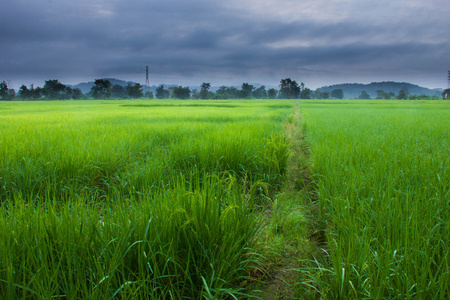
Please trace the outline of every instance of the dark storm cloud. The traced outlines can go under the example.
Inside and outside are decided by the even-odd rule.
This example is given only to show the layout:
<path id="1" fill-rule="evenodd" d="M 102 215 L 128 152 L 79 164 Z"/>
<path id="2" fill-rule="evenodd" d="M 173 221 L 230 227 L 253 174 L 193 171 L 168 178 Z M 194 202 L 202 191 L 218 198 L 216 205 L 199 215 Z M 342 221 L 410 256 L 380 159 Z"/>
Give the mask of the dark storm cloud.
<path id="1" fill-rule="evenodd" d="M 252 0 L 228 1 L 195 0 L 191 1 L 171 0 L 163 1 L 123 0 L 109 1 L 104 0 L 56 1 L 6 0 L 0 13 L 0 28 L 3 32 L 0 47 L 0 80 L 39 81 L 55 78 L 68 81 L 87 80 L 102 77 L 114 77 L 142 81 L 142 74 L 146 65 L 150 65 L 151 77 L 155 84 L 167 81 L 183 84 L 214 80 L 217 84 L 237 83 L 242 80 L 276 85 L 280 78 L 290 76 L 317 86 L 336 82 L 364 80 L 415 80 L 421 76 L 427 78 L 429 85 L 441 85 L 440 76 L 445 79 L 446 70 L 450 67 L 448 59 L 449 40 L 447 30 L 450 26 L 446 2 L 441 0 L 379 1 L 311 1 L 276 0 L 256 1 Z"/>

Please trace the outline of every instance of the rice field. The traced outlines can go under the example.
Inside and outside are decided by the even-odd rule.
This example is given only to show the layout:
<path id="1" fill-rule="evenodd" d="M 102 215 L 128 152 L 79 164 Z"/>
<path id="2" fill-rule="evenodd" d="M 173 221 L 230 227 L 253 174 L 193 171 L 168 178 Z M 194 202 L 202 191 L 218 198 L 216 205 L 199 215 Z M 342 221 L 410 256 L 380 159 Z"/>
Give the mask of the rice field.
<path id="1" fill-rule="evenodd" d="M 450 103 L 443 101 L 266 100 L 196 101 L 162 100 L 125 100 L 121 101 L 61 101 L 0 103 L 0 299 L 48 299 L 53 298 L 88 299 L 239 299 L 259 296 L 263 298 L 332 299 L 448 299 L 450 295 L 449 247 L 450 233 Z M 290 273 L 288 287 L 293 293 L 255 292 L 266 283 L 274 267 Z M 287 122 L 302 132 L 293 136 L 287 133 Z M 301 118 L 293 121 L 296 107 Z M 293 190 L 305 188 L 300 194 Z"/>
<path id="2" fill-rule="evenodd" d="M 293 102 L 195 102 L 167 101 L 73 101 L 0 103 L 0 298 L 43 299 L 62 297 L 70 299 L 140 298 L 187 299 L 236 297 L 245 292 L 242 282 L 262 263 L 256 247 L 256 238 L 261 226 L 256 213 L 257 201 L 280 189 L 284 177 L 289 151 L 282 125 L 292 108 Z"/>
<path id="3" fill-rule="evenodd" d="M 427 102 L 409 101 L 311 101 L 301 103 L 301 110 L 305 119 L 304 132 L 312 152 L 311 161 L 320 209 L 320 219 L 326 229 L 327 245 L 325 259 L 317 259 L 305 272 L 301 286 L 314 287 L 318 297 L 326 299 L 449 299 L 450 292 L 450 103 L 443 101 Z"/>

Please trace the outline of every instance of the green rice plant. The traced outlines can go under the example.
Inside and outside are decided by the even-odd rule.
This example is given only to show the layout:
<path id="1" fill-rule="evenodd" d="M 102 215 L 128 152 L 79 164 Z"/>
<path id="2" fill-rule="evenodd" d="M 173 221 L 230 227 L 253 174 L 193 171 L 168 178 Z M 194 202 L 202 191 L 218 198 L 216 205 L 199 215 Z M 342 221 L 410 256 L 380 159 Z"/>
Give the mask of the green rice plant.
<path id="1" fill-rule="evenodd" d="M 22 199 L 15 199 L 15 204 L 3 205 L 1 213 L 0 294 L 2 298 L 51 298 L 57 296 L 71 298 L 135 297 L 142 298 L 152 297 L 165 298 L 169 295 L 176 298 L 186 297 L 195 298 L 207 293 L 217 298 L 240 294 L 239 283 L 248 275 L 252 268 L 258 268 L 258 255 L 252 250 L 258 230 L 257 218 L 252 217 L 252 203 L 242 198 L 238 185 L 210 176 L 199 190 L 198 186 L 187 190 L 184 178 L 179 178 L 174 188 L 138 200 L 130 199 L 125 202 L 117 202 L 112 206 L 89 205 L 75 198 L 58 205 L 47 202 L 36 206 L 30 205 Z"/>
<path id="2" fill-rule="evenodd" d="M 377 299 L 384 298 L 413 299 L 445 299 L 449 297 L 450 273 L 448 244 L 450 211 L 449 200 L 450 165 L 449 106 L 446 102 L 347 101 L 333 102 L 319 102 L 301 102 L 302 111 L 307 127 L 307 138 L 313 155 L 312 163 L 322 216 L 327 227 L 328 246 L 324 260 L 317 259 L 304 273 L 303 286 L 313 287 L 322 297 L 334 299 L 351 298 Z"/>
<path id="3" fill-rule="evenodd" d="M 264 152 L 265 174 L 267 174 L 266 178 L 268 182 L 273 182 L 279 186 L 283 183 L 283 177 L 286 173 L 288 161 L 290 153 L 289 144 L 284 134 L 274 134 L 267 140 Z M 267 178 L 272 174 L 273 174 L 279 178 Z"/>
<path id="4" fill-rule="evenodd" d="M 280 183 L 287 154 L 282 135 L 280 123 L 275 127 L 283 112 L 287 111 L 288 105 L 280 111 L 271 109 L 270 102 L 258 105 L 242 103 L 227 106 L 223 103 L 202 103 L 204 107 L 188 101 L 183 105 L 196 105 L 192 108 L 180 107 L 178 102 L 167 102 L 164 107 L 160 102 L 146 101 L 100 101 L 64 103 L 17 103 L 16 110 L 11 110 L 9 114 L 3 115 L 0 125 L 2 134 L 0 142 L 0 165 L 2 188 L 0 192 L 2 199 L 18 194 L 42 198 L 48 192 L 42 189 L 48 187 L 62 195 L 69 190 L 82 195 L 84 189 L 90 189 L 91 193 L 104 198 L 112 194 L 141 193 L 151 187 L 158 187 L 174 175 L 189 174 L 191 169 L 196 169 L 199 173 L 230 172 L 242 177 L 251 172 L 254 181 L 263 180 L 276 187 Z M 240 108 L 248 109 L 245 113 Z M 99 106 L 103 112 L 98 112 Z"/>
<path id="5" fill-rule="evenodd" d="M 219 101 L 56 101 L 14 103 L 0 119 L 0 298 L 47 299 L 56 297 L 100 299 L 109 298 L 158 299 L 177 298 L 236 298 L 245 296 L 246 280 L 252 271 L 259 268 L 262 261 L 257 242 L 262 224 L 255 208 L 255 200 L 260 190 L 270 195 L 282 180 L 287 152 L 281 126 L 292 102 L 281 106 L 275 102 Z"/>

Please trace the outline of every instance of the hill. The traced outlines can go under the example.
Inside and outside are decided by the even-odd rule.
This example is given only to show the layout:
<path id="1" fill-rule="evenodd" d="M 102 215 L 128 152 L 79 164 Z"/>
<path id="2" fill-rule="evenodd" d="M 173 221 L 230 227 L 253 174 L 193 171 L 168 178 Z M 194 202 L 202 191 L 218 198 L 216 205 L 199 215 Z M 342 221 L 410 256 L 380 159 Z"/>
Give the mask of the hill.
<path id="1" fill-rule="evenodd" d="M 377 90 L 382 90 L 388 93 L 392 92 L 397 95 L 402 88 L 406 88 L 409 92 L 410 95 L 422 95 L 422 94 L 431 96 L 436 95 L 441 96 L 443 89 L 431 89 L 419 86 L 414 84 L 402 82 L 394 82 L 389 81 L 385 82 L 373 82 L 369 84 L 353 83 L 337 84 L 318 88 L 319 91 L 325 91 L 330 92 L 335 89 L 342 89 L 344 94 L 344 98 L 358 98 L 362 91 L 366 91 L 372 98 L 376 98 Z"/>

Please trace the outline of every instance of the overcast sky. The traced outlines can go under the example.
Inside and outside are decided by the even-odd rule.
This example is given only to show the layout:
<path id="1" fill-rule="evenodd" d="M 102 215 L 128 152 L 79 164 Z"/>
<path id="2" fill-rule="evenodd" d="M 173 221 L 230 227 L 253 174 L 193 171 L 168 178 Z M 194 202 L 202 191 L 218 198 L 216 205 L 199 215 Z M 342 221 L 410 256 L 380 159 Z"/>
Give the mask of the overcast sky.
<path id="1" fill-rule="evenodd" d="M 57 79 L 66 84 L 73 84 L 98 78 L 109 77 L 145 83 L 145 65 L 150 67 L 150 84 L 173 83 L 183 85 L 199 85 L 203 82 L 209 82 L 213 85 L 239 85 L 244 82 L 277 86 L 282 78 L 290 77 L 313 89 L 325 85 L 348 82 L 369 83 L 375 81 L 405 81 L 432 88 L 447 88 L 447 73 L 450 68 L 450 0 L 170 0 L 3 0 L 0 11 L 0 81 L 9 81 L 16 89 L 22 84 L 43 86 L 44 80 Z"/>

